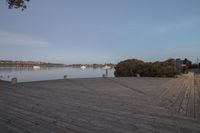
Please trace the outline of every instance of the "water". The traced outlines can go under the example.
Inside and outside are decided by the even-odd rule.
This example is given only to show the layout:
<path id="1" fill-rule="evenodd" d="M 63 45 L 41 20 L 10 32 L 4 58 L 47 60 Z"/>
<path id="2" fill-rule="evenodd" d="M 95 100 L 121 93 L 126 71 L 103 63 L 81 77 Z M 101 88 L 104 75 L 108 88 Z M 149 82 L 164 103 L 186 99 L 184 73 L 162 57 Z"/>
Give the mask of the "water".
<path id="1" fill-rule="evenodd" d="M 35 70 L 36 69 L 31 68 L 13 67 L 0 67 L 0 79 L 8 81 L 11 81 L 12 78 L 16 77 L 19 83 L 20 82 L 24 82 L 35 81 L 46 80 L 59 79 L 63 79 L 64 75 L 67 75 L 69 79 L 70 78 L 87 78 L 98 77 L 102 77 L 102 75 L 106 73 L 104 69 L 100 68 L 87 68 L 83 70 L 79 68 L 66 67 L 62 68 L 43 68 Z M 114 77 L 114 69 L 110 69 L 109 71 L 108 69 L 108 76 L 110 77 Z"/>

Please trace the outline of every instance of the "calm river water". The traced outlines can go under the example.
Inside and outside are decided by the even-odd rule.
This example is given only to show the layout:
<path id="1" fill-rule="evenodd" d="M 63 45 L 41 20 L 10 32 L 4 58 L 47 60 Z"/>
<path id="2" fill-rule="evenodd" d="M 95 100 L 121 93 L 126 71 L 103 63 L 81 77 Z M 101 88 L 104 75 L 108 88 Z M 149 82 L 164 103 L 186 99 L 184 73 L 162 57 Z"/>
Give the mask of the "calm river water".
<path id="1" fill-rule="evenodd" d="M 20 82 L 37 81 L 44 80 L 59 79 L 63 79 L 64 75 L 67 75 L 69 79 L 70 78 L 82 78 L 99 77 L 103 77 L 101 76 L 107 72 L 104 69 L 100 68 L 87 68 L 83 70 L 79 68 L 66 67 L 62 68 L 44 68 L 38 69 L 36 70 L 32 68 L 28 68 L 6 67 L 0 67 L 0 79 L 4 80 L 9 81 L 14 77 L 16 77 L 19 83 Z M 108 72 L 108 76 L 110 77 L 114 77 L 114 69 L 109 69 Z"/>

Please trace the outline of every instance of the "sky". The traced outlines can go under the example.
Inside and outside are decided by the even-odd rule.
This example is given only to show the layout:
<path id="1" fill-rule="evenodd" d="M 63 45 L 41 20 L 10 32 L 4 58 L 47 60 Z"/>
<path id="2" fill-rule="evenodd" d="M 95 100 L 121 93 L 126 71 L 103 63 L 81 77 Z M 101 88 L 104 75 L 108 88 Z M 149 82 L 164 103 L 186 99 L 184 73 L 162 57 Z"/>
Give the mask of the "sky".
<path id="1" fill-rule="evenodd" d="M 43 61 L 69 64 L 76 63 L 115 63 L 127 59 L 135 58 L 147 61 L 165 60 L 169 58 L 187 58 L 195 62 L 200 56 L 200 0 L 58 0 L 32 0 L 27 4 L 27 8 L 23 12 L 19 9 L 9 9 L 5 0 L 0 0 L 0 59 Z"/>

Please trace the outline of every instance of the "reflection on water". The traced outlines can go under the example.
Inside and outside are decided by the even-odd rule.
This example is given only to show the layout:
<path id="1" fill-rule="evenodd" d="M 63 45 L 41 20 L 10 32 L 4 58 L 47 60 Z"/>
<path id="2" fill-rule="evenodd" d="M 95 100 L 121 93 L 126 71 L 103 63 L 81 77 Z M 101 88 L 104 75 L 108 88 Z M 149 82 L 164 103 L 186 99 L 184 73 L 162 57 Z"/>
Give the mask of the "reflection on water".
<path id="1" fill-rule="evenodd" d="M 57 68 L 53 67 L 47 68 L 41 68 L 36 70 L 30 67 L 0 67 L 0 79 L 4 80 L 9 81 L 14 77 L 15 77 L 19 80 L 17 81 L 20 82 L 35 81 L 44 80 L 59 79 L 63 79 L 63 76 L 67 74 L 68 78 L 82 78 L 97 77 L 101 77 L 103 73 L 104 74 L 105 74 L 105 70 L 101 68 L 87 68 L 83 70 L 79 68 L 65 67 Z M 110 77 L 114 77 L 114 69 L 110 69 L 108 72 L 108 76 Z"/>

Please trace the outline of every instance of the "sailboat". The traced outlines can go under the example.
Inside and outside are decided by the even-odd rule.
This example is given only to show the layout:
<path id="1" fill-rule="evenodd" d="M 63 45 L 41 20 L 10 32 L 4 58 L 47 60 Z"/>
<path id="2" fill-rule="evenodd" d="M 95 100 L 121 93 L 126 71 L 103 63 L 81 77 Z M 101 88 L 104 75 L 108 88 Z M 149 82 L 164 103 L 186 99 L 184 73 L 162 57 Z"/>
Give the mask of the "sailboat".
<path id="1" fill-rule="evenodd" d="M 34 71 L 35 70 L 40 69 L 40 66 L 33 66 Z"/>
<path id="2" fill-rule="evenodd" d="M 111 67 L 107 65 L 106 65 L 102 68 L 105 69 L 111 69 Z"/>
<path id="3" fill-rule="evenodd" d="M 82 65 L 81 68 L 82 70 L 86 69 L 86 66 Z"/>

